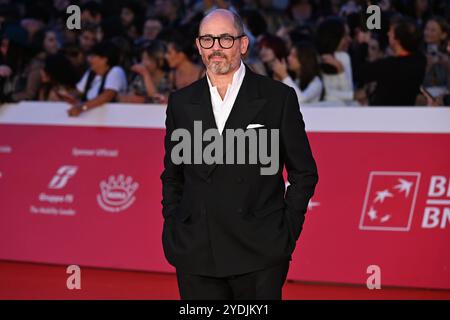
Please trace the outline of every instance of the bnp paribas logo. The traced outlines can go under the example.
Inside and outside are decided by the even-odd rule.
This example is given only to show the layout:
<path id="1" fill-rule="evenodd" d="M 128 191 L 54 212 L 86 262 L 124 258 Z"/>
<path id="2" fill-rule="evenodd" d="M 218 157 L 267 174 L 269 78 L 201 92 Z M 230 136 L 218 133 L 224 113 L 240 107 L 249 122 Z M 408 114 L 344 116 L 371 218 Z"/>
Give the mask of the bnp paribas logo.
<path id="1" fill-rule="evenodd" d="M 133 180 L 131 176 L 126 177 L 122 174 L 118 175 L 119 176 L 110 175 L 107 180 L 102 180 L 100 183 L 100 192 L 97 196 L 97 201 L 101 208 L 108 212 L 116 213 L 127 209 L 135 202 L 136 198 L 135 193 L 139 186 L 139 184 Z"/>
<path id="2" fill-rule="evenodd" d="M 359 228 L 363 230 L 405 231 L 409 231 L 411 227 L 418 191 L 421 176 L 419 172 L 376 172 L 374 171 L 370 173 Z"/>

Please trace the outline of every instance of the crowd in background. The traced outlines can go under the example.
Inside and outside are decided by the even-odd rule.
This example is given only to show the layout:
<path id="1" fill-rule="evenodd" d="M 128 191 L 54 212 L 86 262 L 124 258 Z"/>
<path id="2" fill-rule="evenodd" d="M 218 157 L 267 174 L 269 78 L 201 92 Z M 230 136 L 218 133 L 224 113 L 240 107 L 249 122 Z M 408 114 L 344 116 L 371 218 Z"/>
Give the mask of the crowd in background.
<path id="1" fill-rule="evenodd" d="M 367 1 L 345 0 L 245 0 L 238 1 L 186 0 L 121 1 L 117 0 L 90 1 L 48 0 L 0 0 L 0 102 L 16 102 L 25 100 L 66 101 L 72 104 L 74 113 L 87 103 L 91 108 L 109 102 L 138 103 L 166 103 L 170 92 L 184 87 L 204 76 L 205 71 L 195 45 L 199 24 L 203 16 L 217 8 L 226 8 L 237 12 L 243 19 L 246 34 L 250 40 L 250 47 L 243 60 L 255 72 L 269 76 L 294 88 L 301 104 L 383 106 L 450 105 L 450 53 L 449 28 L 450 10 L 448 0 L 379 0 Z M 68 30 L 66 8 L 73 3 L 81 8 L 81 30 Z M 381 29 L 368 29 L 366 7 L 371 4 L 379 5 L 381 12 Z"/>

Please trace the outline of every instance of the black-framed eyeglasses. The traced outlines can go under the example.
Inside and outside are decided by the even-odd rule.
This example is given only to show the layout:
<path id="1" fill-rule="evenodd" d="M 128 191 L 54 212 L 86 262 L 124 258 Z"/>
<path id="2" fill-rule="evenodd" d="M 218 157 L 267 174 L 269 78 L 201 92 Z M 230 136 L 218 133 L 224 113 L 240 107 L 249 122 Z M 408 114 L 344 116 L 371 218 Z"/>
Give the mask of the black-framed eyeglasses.
<path id="1" fill-rule="evenodd" d="M 245 34 L 242 34 L 238 36 L 233 36 L 226 34 L 215 37 L 215 36 L 210 35 L 206 35 L 200 36 L 198 37 L 199 41 L 201 47 L 205 49 L 209 49 L 213 47 L 215 43 L 215 40 L 218 39 L 219 43 L 220 46 L 224 49 L 228 49 L 232 47 L 233 47 L 234 43 L 235 40 L 241 38 L 245 36 Z"/>

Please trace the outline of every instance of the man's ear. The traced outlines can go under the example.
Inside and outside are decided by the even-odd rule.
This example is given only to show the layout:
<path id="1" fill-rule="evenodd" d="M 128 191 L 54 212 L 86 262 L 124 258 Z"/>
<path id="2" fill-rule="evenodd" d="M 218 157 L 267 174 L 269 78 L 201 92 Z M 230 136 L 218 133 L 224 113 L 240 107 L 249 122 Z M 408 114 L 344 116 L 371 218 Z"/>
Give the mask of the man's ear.
<path id="1" fill-rule="evenodd" d="M 245 55 L 247 53 L 249 46 L 249 39 L 245 34 L 245 36 L 241 38 L 240 45 L 241 43 L 240 47 L 241 55 Z"/>

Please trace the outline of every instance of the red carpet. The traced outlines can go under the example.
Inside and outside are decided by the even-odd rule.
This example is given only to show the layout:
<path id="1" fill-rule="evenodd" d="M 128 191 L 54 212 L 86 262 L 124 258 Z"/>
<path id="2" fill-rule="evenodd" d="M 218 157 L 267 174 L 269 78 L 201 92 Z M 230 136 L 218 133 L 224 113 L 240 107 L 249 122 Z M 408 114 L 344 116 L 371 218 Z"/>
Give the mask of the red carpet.
<path id="1" fill-rule="evenodd" d="M 65 266 L 0 261 L 0 299 L 165 299 L 170 300 L 179 299 L 176 278 L 173 274 L 111 270 L 81 267 L 81 290 L 68 290 L 66 286 L 67 275 Z M 287 282 L 284 287 L 283 296 L 284 300 L 323 299 L 443 299 L 450 300 L 450 290 L 429 290 L 421 289 L 389 288 L 385 287 L 380 290 L 370 290 L 363 286 L 357 286 L 294 282 Z"/>

